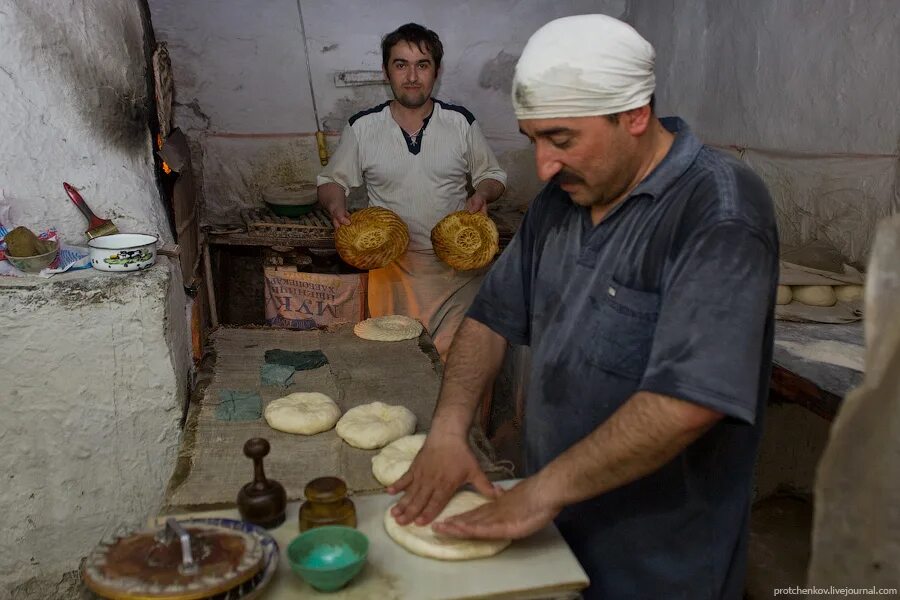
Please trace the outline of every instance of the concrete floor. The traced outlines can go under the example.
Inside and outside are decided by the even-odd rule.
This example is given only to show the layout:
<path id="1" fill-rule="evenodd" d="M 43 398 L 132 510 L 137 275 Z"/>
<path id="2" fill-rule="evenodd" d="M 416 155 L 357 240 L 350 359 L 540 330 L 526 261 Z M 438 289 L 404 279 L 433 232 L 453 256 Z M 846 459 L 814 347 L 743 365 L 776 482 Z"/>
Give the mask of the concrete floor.
<path id="1" fill-rule="evenodd" d="M 775 588 L 801 587 L 805 584 L 810 555 L 813 508 L 811 498 L 798 496 L 774 496 L 756 503 L 751 514 L 751 528 L 745 600 L 759 600 L 773 598 Z"/>

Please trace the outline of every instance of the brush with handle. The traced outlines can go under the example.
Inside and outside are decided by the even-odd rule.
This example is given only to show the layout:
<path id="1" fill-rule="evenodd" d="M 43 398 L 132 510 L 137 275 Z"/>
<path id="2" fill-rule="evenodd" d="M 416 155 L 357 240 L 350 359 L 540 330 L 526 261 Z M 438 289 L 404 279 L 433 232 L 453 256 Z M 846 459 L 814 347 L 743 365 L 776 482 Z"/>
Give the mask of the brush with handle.
<path id="1" fill-rule="evenodd" d="M 74 204 L 84 215 L 89 221 L 89 227 L 85 234 L 89 240 L 97 237 L 114 234 L 118 234 L 118 229 L 112 221 L 108 219 L 102 219 L 98 217 L 93 213 L 77 190 L 69 184 L 64 181 L 63 185 L 66 192 Z"/>

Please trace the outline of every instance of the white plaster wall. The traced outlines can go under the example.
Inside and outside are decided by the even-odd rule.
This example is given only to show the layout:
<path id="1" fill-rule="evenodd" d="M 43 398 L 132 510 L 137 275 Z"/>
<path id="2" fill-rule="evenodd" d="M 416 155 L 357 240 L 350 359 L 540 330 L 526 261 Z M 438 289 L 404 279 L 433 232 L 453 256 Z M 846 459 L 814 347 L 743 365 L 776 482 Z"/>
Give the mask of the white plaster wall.
<path id="1" fill-rule="evenodd" d="M 76 569 L 81 558 L 103 537 L 123 525 L 137 525 L 157 510 L 174 464 L 180 432 L 177 425 L 186 393 L 190 355 L 181 272 L 163 257 L 155 267 L 142 273 L 112 275 L 89 270 L 47 279 L 0 277 L 0 532 L 0 594 L 24 581 L 39 582 L 14 597 L 47 599 L 63 571 Z M 128 0 L 0 0 L 0 202 L 10 208 L 7 224 L 34 228 L 57 227 L 66 243 L 83 244 L 86 221 L 63 192 L 63 180 L 77 186 L 97 214 L 114 219 L 121 231 L 144 231 L 172 240 L 154 177 L 144 47 L 146 33 L 139 3 Z"/>
<path id="2" fill-rule="evenodd" d="M 57 227 L 66 242 L 83 244 L 87 221 L 66 196 L 61 183 L 66 180 L 77 188 L 97 215 L 113 219 L 122 231 L 151 232 L 169 240 L 171 236 L 154 178 L 151 140 L 147 124 L 147 86 L 145 78 L 144 31 L 138 3 L 127 0 L 27 0 L 0 0 L 0 189 L 11 209 L 11 223 L 31 227 Z"/>
<path id="3" fill-rule="evenodd" d="M 237 0 L 197 1 L 149 0 L 156 39 L 167 42 L 173 64 L 176 92 L 176 124 L 189 133 L 200 155 L 194 164 L 202 164 L 205 221 L 216 223 L 240 222 L 240 207 L 260 205 L 259 190 L 270 183 L 313 179 L 320 168 L 311 134 L 316 128 L 296 0 L 268 0 L 248 3 Z M 436 30 L 445 45 L 443 71 L 435 96 L 465 106 L 475 114 L 500 160 L 511 174 L 507 196 L 524 204 L 538 188 L 527 142 L 519 133 L 508 96 L 514 65 L 527 39 L 540 25 L 559 16 L 595 12 L 624 17 L 628 0 L 563 0 L 553 3 L 536 0 L 449 3 L 434 1 L 391 0 L 377 3 L 348 0 L 317 2 L 301 0 L 320 127 L 329 133 L 333 144 L 350 115 L 390 99 L 388 86 L 335 87 L 334 74 L 345 70 L 381 70 L 380 40 L 384 34 L 407 22 L 417 22 Z"/>
<path id="4" fill-rule="evenodd" d="M 182 282 L 177 265 L 162 257 L 155 267 L 141 273 L 96 275 L 94 271 L 83 271 L 47 280 L 0 278 L 0 327 L 4 341 L 0 359 L 0 393 L 2 413 L 0 432 L 0 531 L 4 532 L 0 548 L 0 589 L 9 584 L 77 568 L 81 558 L 104 537 L 124 526 L 138 526 L 157 510 L 176 457 L 180 433 L 178 425 L 187 384 L 186 367 L 190 364 Z"/>
<path id="5" fill-rule="evenodd" d="M 877 220 L 900 209 L 897 184 L 900 143 L 900 112 L 896 109 L 900 75 L 895 58 L 900 55 L 900 14 L 896 0 L 755 0 L 704 0 L 681 2 L 674 0 L 630 0 L 629 21 L 654 44 L 657 52 L 657 112 L 682 116 L 706 142 L 752 149 L 742 156 L 765 178 L 778 205 L 782 241 L 794 245 L 817 239 L 828 241 L 850 258 L 864 264 Z"/>

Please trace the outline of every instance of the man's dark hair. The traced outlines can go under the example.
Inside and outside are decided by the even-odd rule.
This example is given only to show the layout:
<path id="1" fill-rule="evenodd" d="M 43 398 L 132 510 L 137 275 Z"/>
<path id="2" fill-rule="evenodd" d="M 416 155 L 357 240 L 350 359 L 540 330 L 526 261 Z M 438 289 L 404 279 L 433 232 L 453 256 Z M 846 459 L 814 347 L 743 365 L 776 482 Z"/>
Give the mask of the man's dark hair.
<path id="1" fill-rule="evenodd" d="M 443 47 L 438 35 L 433 31 L 415 23 L 407 23 L 384 37 L 381 44 L 383 63 L 383 67 L 387 70 L 391 49 L 400 42 L 407 42 L 415 46 L 424 53 L 430 53 L 435 63 L 435 70 L 440 67 L 443 54 Z"/>

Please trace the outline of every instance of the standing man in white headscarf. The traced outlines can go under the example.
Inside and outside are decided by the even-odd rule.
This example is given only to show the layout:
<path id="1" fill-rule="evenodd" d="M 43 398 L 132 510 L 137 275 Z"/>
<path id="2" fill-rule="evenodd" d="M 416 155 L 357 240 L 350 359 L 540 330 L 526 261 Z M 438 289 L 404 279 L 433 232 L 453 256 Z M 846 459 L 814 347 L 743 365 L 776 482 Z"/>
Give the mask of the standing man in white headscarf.
<path id="1" fill-rule="evenodd" d="M 542 27 L 528 42 L 517 65 L 512 98 L 521 131 L 533 142 L 538 175 L 548 183 L 531 205 L 521 229 L 486 278 L 453 343 L 431 431 L 417 460 L 391 491 L 405 493 L 393 513 L 399 523 L 429 524 L 459 487 L 468 482 L 497 501 L 432 526 L 443 535 L 480 538 L 521 538 L 554 520 L 592 580 L 585 598 L 631 598 L 740 599 L 743 591 L 752 475 L 770 372 L 778 266 L 778 243 L 772 202 L 761 180 L 742 162 L 702 145 L 679 118 L 658 119 L 653 110 L 654 48 L 629 25 L 599 14 L 561 18 Z M 509 492 L 494 491 L 469 450 L 465 439 L 478 400 L 499 369 L 507 341 L 532 347 L 532 371 L 525 412 L 524 441 L 528 477 Z"/>

